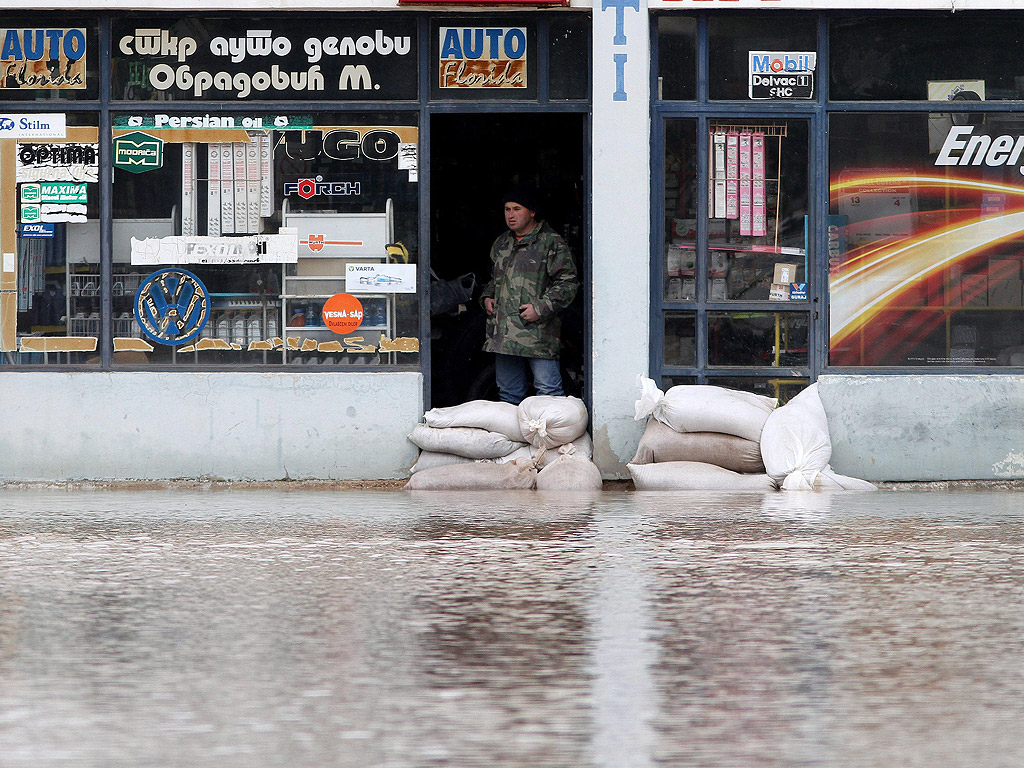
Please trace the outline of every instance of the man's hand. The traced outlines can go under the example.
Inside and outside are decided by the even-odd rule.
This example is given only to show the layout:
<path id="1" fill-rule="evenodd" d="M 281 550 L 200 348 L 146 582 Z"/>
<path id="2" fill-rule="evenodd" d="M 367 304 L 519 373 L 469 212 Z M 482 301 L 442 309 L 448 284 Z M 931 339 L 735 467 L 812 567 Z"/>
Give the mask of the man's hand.
<path id="1" fill-rule="evenodd" d="M 488 316 L 492 315 L 494 311 L 495 305 L 495 299 L 490 297 L 483 298 L 483 305 Z"/>
<path id="2" fill-rule="evenodd" d="M 523 304 L 519 306 L 521 318 L 527 322 L 535 322 L 540 319 L 540 316 L 532 304 Z"/>

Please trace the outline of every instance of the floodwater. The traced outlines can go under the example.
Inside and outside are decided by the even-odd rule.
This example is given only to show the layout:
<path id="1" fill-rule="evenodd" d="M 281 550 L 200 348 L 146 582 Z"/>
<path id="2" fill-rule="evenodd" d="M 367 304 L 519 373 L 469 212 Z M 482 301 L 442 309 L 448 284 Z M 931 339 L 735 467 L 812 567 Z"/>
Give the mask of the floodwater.
<path id="1" fill-rule="evenodd" d="M 0 766 L 11 768 L 62 766 L 430 768 L 751 767 L 830 766 L 1021 768 L 1024 757 L 1024 496 L 1007 491 L 725 494 L 607 492 L 601 494 L 222 491 L 62 491 L 0 490 Z"/>

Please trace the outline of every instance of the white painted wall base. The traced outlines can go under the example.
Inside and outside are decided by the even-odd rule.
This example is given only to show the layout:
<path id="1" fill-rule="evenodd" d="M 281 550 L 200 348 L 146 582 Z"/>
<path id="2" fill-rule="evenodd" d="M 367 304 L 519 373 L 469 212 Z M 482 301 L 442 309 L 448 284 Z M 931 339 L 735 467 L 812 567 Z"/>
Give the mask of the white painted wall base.
<path id="1" fill-rule="evenodd" d="M 324 479 L 353 480 L 404 477 L 418 450 L 405 438 L 423 414 L 423 379 L 419 373 L 214 373 L 92 372 L 69 373 L 37 371 L 0 374 L 0 400 L 4 413 L 0 434 L 0 480 L 36 481 L 207 478 L 233 480 Z"/>
<path id="2" fill-rule="evenodd" d="M 994 480 L 1024 478 L 1024 375 L 941 375 L 919 376 L 822 375 L 819 379 L 819 391 L 829 422 L 830 437 L 833 443 L 832 465 L 839 473 L 876 481 Z"/>

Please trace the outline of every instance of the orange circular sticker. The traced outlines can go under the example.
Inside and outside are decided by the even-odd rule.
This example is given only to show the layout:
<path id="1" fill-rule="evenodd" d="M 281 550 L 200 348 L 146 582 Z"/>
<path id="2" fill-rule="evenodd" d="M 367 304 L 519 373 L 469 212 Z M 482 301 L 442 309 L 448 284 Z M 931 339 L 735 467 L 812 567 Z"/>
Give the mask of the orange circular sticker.
<path id="1" fill-rule="evenodd" d="M 358 328 L 363 323 L 363 308 L 361 303 L 355 296 L 345 293 L 340 293 L 332 296 L 324 304 L 322 314 L 324 324 L 337 334 L 347 334 Z"/>

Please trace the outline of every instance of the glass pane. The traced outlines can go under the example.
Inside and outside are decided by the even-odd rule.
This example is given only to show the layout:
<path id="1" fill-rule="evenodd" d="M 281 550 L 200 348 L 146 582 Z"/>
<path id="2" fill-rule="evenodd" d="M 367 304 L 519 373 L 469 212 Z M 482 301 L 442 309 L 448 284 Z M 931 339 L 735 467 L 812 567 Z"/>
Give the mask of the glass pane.
<path id="1" fill-rule="evenodd" d="M 808 318 L 805 312 L 708 312 L 708 360 L 710 366 L 806 366 L 808 362 Z"/>
<path id="2" fill-rule="evenodd" d="M 696 297 L 695 279 L 696 239 L 696 122 L 692 120 L 667 120 L 666 125 L 665 187 L 666 239 L 664 277 L 664 296 L 666 301 L 693 301 Z"/>
<path id="3" fill-rule="evenodd" d="M 712 301 L 739 300 L 805 301 L 807 297 L 808 123 L 800 120 L 775 120 L 745 125 L 724 121 L 712 121 L 709 151 L 708 299 Z"/>
<path id="4" fill-rule="evenodd" d="M 549 94 L 552 100 L 587 99 L 590 91 L 589 83 L 591 26 L 588 17 L 581 15 L 552 20 L 549 32 L 550 46 L 550 71 Z"/>
<path id="5" fill-rule="evenodd" d="M 3 183 L 17 204 L 4 209 L 0 223 L 3 241 L 4 264 L 0 287 L 0 349 L 9 354 L 0 355 L 0 360 L 14 364 L 77 364 L 98 362 L 101 288 L 98 267 L 100 246 L 98 234 L 99 198 L 98 118 L 93 114 L 69 113 L 62 139 L 30 139 L 0 142 L 0 167 Z M 90 275 L 79 283 L 74 276 L 79 269 Z"/>
<path id="6" fill-rule="evenodd" d="M 696 20 L 691 17 L 673 15 L 657 17 L 658 47 L 658 99 L 669 100 L 692 100 L 696 98 Z"/>
<path id="7" fill-rule="evenodd" d="M 664 376 L 661 380 L 661 390 L 666 391 L 673 386 L 680 385 L 692 385 L 697 384 L 697 378 L 690 376 Z"/>
<path id="8" fill-rule="evenodd" d="M 236 102 L 248 99 L 273 100 L 384 100 L 417 98 L 416 19 L 405 15 L 372 16 L 365 14 L 334 15 L 320 18 L 302 13 L 268 18 L 189 16 L 185 18 L 133 16 L 114 20 L 112 83 L 114 98 L 137 101 L 210 100 Z"/>
<path id="9" fill-rule="evenodd" d="M 708 384 L 748 392 L 778 399 L 779 405 L 783 405 L 808 386 L 809 380 L 801 378 L 770 378 L 766 379 L 747 377 L 708 377 Z"/>
<path id="10" fill-rule="evenodd" d="M 1024 98 L 1024 81 L 1016 57 L 1004 55 L 1006 51 L 1019 50 L 1024 41 L 1024 15 L 987 12 L 983 14 L 953 14 L 938 16 L 915 13 L 913 17 L 883 16 L 832 19 L 830 23 L 830 98 L 834 100 L 945 100 L 949 99 L 994 100 Z"/>
<path id="11" fill-rule="evenodd" d="M 991 112 L 978 121 L 952 119 L 946 114 L 865 114 L 834 115 L 830 121 L 831 214 L 830 229 L 830 362 L 834 365 L 881 366 L 1024 366 L 1024 278 L 1022 274 L 1024 189 L 1020 183 L 1020 115 Z"/>
<path id="12" fill-rule="evenodd" d="M 692 367 L 696 365 L 696 313 L 667 313 L 665 317 L 664 360 L 665 365 L 670 366 Z"/>
<path id="13" fill-rule="evenodd" d="M 714 16 L 709 19 L 710 80 L 709 84 L 710 96 L 712 100 L 747 100 L 751 97 L 750 86 L 751 74 L 750 53 L 756 51 L 774 53 L 809 53 L 817 50 L 815 17 L 807 15 L 773 14 L 769 16 Z M 812 85 L 812 96 L 816 91 L 816 85 Z M 782 97 L 766 97 L 775 101 Z"/>
<path id="14" fill-rule="evenodd" d="M 418 210 L 415 161 L 418 138 L 415 117 L 380 114 L 256 115 L 220 116 L 216 125 L 181 130 L 189 115 L 114 116 L 113 322 L 115 361 L 134 364 L 244 365 L 249 364 L 416 364 L 419 352 L 416 274 Z"/>
<path id="15" fill-rule="evenodd" d="M 2 49 L 0 60 L 0 102 L 66 99 L 99 99 L 99 52 L 97 26 L 94 18 L 75 14 L 14 16 L 6 12 L 3 19 L 4 28 L 0 30 Z"/>

